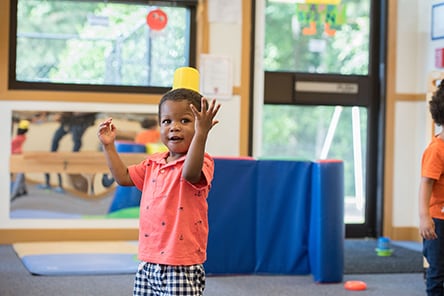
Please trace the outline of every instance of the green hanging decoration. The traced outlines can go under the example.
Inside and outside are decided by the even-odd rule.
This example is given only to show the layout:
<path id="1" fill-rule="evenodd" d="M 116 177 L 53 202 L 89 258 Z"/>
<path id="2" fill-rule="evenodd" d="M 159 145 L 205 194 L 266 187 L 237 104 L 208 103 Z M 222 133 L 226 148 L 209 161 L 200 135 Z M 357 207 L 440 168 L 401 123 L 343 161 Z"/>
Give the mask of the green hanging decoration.
<path id="1" fill-rule="evenodd" d="M 332 4 L 316 4 L 305 3 L 301 4 L 296 4 L 296 15 L 303 35 L 314 35 L 321 31 L 322 31 L 328 36 L 333 37 L 338 29 L 339 31 L 342 25 L 346 23 L 346 4 L 340 4 L 336 5 Z"/>

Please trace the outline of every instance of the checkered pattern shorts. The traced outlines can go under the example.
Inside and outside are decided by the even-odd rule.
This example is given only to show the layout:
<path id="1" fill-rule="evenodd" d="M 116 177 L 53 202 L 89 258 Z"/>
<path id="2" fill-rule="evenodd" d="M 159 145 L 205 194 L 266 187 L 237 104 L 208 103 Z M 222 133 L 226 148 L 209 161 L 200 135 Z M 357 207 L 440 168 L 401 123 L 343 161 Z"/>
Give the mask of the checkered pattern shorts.
<path id="1" fill-rule="evenodd" d="M 187 266 L 173 266 L 141 262 L 135 277 L 133 295 L 136 296 L 202 296 L 205 286 L 205 272 L 202 264 Z"/>

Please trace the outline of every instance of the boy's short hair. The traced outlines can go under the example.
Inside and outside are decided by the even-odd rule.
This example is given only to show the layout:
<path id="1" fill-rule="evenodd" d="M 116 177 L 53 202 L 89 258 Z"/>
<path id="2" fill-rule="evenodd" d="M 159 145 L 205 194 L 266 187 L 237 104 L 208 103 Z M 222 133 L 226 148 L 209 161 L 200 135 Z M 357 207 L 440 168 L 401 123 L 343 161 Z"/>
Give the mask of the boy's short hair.
<path id="1" fill-rule="evenodd" d="M 442 80 L 436 91 L 429 102 L 429 108 L 433 121 L 439 126 L 444 125 L 444 80 Z"/>
<path id="2" fill-rule="evenodd" d="M 185 100 L 196 107 L 196 109 L 200 111 L 201 109 L 201 101 L 202 95 L 199 93 L 190 89 L 184 88 L 179 88 L 171 90 L 164 94 L 160 101 L 158 107 L 158 111 L 159 121 L 160 123 L 161 111 L 161 107 L 165 101 L 181 101 Z"/>
<path id="3" fill-rule="evenodd" d="M 17 135 L 23 135 L 27 133 L 28 131 L 28 129 L 24 129 L 18 128 L 17 131 Z"/>

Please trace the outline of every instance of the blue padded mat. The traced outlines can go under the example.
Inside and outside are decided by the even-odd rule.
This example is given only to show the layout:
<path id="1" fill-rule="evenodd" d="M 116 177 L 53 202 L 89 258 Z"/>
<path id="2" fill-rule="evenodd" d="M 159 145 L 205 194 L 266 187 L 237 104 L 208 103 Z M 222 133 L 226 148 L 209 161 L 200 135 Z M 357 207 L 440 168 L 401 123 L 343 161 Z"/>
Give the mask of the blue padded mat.
<path id="1" fill-rule="evenodd" d="M 128 274 L 133 274 L 137 271 L 138 263 L 137 255 L 133 254 L 91 254 L 85 253 L 83 254 L 50 254 L 28 255 L 21 258 L 23 263 L 30 273 L 37 275 L 83 275 Z"/>
<path id="2" fill-rule="evenodd" d="M 78 214 L 74 214 L 59 212 L 50 211 L 35 209 L 16 209 L 11 211 L 10 212 L 10 218 L 13 219 L 21 219 L 25 218 L 25 219 L 29 218 L 30 219 L 77 219 L 82 218 L 82 215 Z"/>

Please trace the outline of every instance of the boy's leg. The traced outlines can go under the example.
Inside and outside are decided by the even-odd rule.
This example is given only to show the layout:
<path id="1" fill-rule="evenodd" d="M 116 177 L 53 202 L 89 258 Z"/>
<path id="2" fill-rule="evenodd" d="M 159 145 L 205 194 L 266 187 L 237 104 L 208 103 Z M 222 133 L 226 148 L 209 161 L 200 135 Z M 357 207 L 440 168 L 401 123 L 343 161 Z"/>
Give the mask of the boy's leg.
<path id="1" fill-rule="evenodd" d="M 68 132 L 67 128 L 65 125 L 61 124 L 54 134 L 51 143 L 51 147 L 50 151 L 53 152 L 57 151 L 59 147 L 59 144 L 61 140 Z"/>
<path id="2" fill-rule="evenodd" d="M 139 266 L 138 271 L 135 278 L 133 294 L 135 296 L 140 296 L 145 295 L 150 296 L 154 295 L 165 296 L 202 296 L 205 286 L 205 272 L 202 264 L 187 266 L 173 266 L 154 264 L 143 262 Z"/>
<path id="3" fill-rule="evenodd" d="M 166 291 L 166 295 L 177 296 L 202 296 L 205 288 L 205 272 L 202 264 L 186 266 L 166 266 L 167 284 Z"/>
<path id="4" fill-rule="evenodd" d="M 156 265 L 145 262 L 141 262 L 138 267 L 137 272 L 135 276 L 133 292 L 133 296 L 151 296 L 162 295 L 160 288 L 153 285 L 153 278 L 156 271 L 155 269 Z"/>
<path id="5" fill-rule="evenodd" d="M 82 146 L 82 138 L 88 126 L 84 126 L 83 124 L 75 124 L 71 126 L 71 130 L 73 143 L 73 147 L 72 151 L 75 152 L 81 151 L 80 150 Z"/>
<path id="6" fill-rule="evenodd" d="M 11 200 L 12 200 L 18 197 L 23 194 L 24 194 L 24 192 L 22 193 L 23 190 L 26 190 L 26 187 L 24 187 L 24 174 L 22 173 L 18 173 L 15 175 L 15 179 L 13 183 L 12 182 L 11 196 Z"/>
<path id="7" fill-rule="evenodd" d="M 444 220 L 434 219 L 435 225 L 435 230 L 438 236 L 438 238 L 434 240 L 423 240 L 424 250 L 424 254 L 429 264 L 426 275 L 426 287 L 427 295 L 432 296 L 440 296 L 444 295 L 444 228 Z"/>

